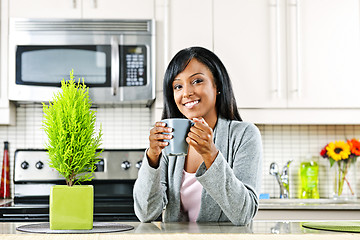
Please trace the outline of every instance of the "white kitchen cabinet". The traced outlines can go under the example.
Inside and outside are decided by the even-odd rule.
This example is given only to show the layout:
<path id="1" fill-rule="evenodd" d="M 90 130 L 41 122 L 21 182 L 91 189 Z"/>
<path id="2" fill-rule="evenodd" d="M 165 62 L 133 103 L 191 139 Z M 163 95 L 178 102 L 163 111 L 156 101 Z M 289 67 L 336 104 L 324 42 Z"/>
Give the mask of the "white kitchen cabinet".
<path id="1" fill-rule="evenodd" d="M 224 62 L 229 72 L 233 82 L 238 107 L 244 109 L 327 109 L 360 108 L 359 95 L 360 84 L 359 51 L 360 40 L 359 35 L 359 0 L 353 0 L 214 0 L 214 50 Z"/>
<path id="2" fill-rule="evenodd" d="M 10 17 L 33 18 L 105 18 L 110 19 L 149 19 L 154 18 L 154 0 L 60 0 L 62 1 L 54 0 L 10 0 Z"/>
<path id="3" fill-rule="evenodd" d="M 155 7 L 154 0 L 83 0 L 83 18 L 107 18 L 116 19 L 120 18 L 125 19 L 150 19 L 154 18 L 155 11 Z"/>
<path id="4" fill-rule="evenodd" d="M 168 11 L 169 19 L 169 25 L 167 30 L 169 31 L 169 60 L 180 50 L 187 47 L 196 46 L 201 46 L 213 50 L 213 44 L 212 13 L 212 2 L 208 0 L 170 0 L 168 2 L 169 13 Z"/>
<path id="5" fill-rule="evenodd" d="M 154 114 L 154 121 L 161 119 L 163 104 L 162 87 L 163 89 L 163 79 L 164 73 L 169 62 L 179 50 L 193 46 L 201 46 L 213 50 L 213 28 L 212 23 L 213 19 L 212 8 L 212 1 L 206 0 L 198 0 L 194 1 L 190 0 L 159 0 L 157 3 L 156 18 L 158 26 L 157 31 L 157 47 L 158 51 L 157 66 L 158 70 L 156 98 Z"/>
<path id="6" fill-rule="evenodd" d="M 0 27 L 0 125 L 7 125 L 11 124 L 11 125 L 15 124 L 16 113 L 16 109 L 14 104 L 10 102 L 8 98 L 7 71 L 7 64 L 8 60 L 7 59 L 8 43 L 7 39 L 8 27 L 8 14 L 7 10 L 8 4 L 6 1 L 1 1 L 0 12 L 1 16 Z"/>
<path id="7" fill-rule="evenodd" d="M 234 90 L 238 106 L 242 108 L 247 107 L 261 108 L 268 107 L 286 107 L 286 92 L 283 86 L 285 85 L 285 75 L 281 68 L 284 63 L 285 57 L 285 40 L 284 31 L 280 31 L 286 25 L 278 20 L 276 14 L 279 14 L 278 18 L 283 19 L 284 13 L 279 11 L 266 0 L 254 0 L 250 1 L 244 0 L 214 0 L 214 51 L 224 63 L 232 80 Z M 278 25 L 276 29 L 276 22 Z"/>
<path id="8" fill-rule="evenodd" d="M 289 42 L 291 52 L 289 52 L 290 64 L 289 68 L 291 83 L 288 91 L 291 93 L 288 103 L 288 107 L 301 108 L 305 107 L 322 108 L 360 108 L 360 103 L 358 95 L 360 87 L 360 48 L 359 1 L 357 0 L 301 0 L 298 7 L 299 23 L 299 31 L 298 36 L 299 47 L 296 46 L 295 34 L 289 34 L 294 37 Z M 291 56 L 296 56 L 296 49 L 298 49 L 298 60 Z M 298 76 L 296 76 L 296 67 L 298 68 Z M 296 66 L 296 61 L 300 62 Z M 294 11 L 293 7 L 289 7 Z"/>
<path id="9" fill-rule="evenodd" d="M 7 86 L 6 81 L 0 80 L 0 125 L 14 125 L 15 123 L 16 113 L 16 109 L 15 105 L 8 100 L 7 93 Z M 3 67 L 0 68 L 3 69 Z"/>
<path id="10" fill-rule="evenodd" d="M 82 10 L 82 0 L 60 0 L 62 1 L 54 0 L 9 0 L 9 17 L 26 18 L 81 18 Z"/>

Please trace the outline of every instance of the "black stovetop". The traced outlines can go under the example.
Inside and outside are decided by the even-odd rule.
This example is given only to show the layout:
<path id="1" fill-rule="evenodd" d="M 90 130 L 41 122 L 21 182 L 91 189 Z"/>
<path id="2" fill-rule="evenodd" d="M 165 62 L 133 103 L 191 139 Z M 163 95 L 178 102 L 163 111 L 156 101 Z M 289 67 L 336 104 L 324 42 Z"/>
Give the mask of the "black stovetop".
<path id="1" fill-rule="evenodd" d="M 15 200 L 8 202 L 4 204 L 0 205 L 0 222 L 49 222 L 49 206 L 48 201 L 44 200 L 27 199 L 25 200 L 23 199 L 19 200 L 15 199 Z M 135 215 L 133 206 L 133 202 L 132 198 L 126 198 L 124 199 L 103 199 L 99 200 L 95 199 L 94 206 L 94 221 L 104 221 L 108 222 L 115 221 L 139 221 Z"/>

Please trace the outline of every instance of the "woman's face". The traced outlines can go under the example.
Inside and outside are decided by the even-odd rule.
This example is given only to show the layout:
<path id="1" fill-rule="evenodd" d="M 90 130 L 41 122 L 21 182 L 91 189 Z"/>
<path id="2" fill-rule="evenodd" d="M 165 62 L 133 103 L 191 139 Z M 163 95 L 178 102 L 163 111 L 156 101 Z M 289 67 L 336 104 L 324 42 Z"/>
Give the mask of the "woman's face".
<path id="1" fill-rule="evenodd" d="M 195 117 L 203 117 L 207 123 L 208 122 L 216 121 L 217 117 L 217 113 L 215 105 L 216 103 L 217 89 L 211 71 L 202 63 L 196 59 L 192 59 L 184 70 L 184 71 L 177 75 L 174 80 L 172 85 L 173 87 L 174 99 L 177 106 L 181 113 L 189 119 L 193 119 Z"/>

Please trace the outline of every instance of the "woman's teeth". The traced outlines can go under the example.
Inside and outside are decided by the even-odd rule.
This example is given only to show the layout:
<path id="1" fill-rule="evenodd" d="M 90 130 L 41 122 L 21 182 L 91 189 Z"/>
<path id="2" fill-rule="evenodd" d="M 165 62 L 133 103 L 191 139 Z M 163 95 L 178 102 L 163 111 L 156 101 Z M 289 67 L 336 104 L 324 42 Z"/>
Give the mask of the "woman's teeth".
<path id="1" fill-rule="evenodd" d="M 190 108 L 191 108 L 195 105 L 199 103 L 198 99 L 197 101 L 189 102 L 185 104 L 185 107 Z"/>

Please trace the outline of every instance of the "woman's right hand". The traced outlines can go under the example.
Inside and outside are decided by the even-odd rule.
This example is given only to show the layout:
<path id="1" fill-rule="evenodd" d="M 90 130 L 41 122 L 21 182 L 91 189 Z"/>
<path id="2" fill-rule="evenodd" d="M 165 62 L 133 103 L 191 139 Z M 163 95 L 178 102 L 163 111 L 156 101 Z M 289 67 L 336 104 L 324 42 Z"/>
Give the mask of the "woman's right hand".
<path id="1" fill-rule="evenodd" d="M 150 147 L 147 152 L 147 156 L 149 160 L 149 165 L 155 168 L 159 166 L 159 157 L 161 153 L 162 149 L 163 149 L 169 144 L 165 139 L 170 140 L 173 136 L 170 134 L 163 134 L 166 133 L 170 133 L 174 130 L 172 128 L 166 127 L 166 123 L 162 122 L 156 122 L 155 125 L 150 131 L 149 139 L 150 143 Z"/>

